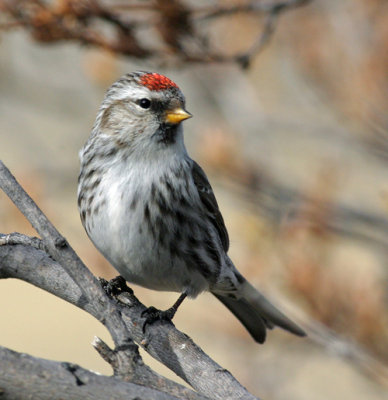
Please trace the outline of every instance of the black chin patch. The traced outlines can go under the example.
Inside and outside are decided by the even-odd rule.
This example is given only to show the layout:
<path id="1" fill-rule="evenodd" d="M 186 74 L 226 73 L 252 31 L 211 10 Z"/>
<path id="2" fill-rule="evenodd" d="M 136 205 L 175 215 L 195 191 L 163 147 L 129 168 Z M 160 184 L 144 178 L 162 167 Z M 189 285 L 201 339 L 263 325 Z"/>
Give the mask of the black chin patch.
<path id="1" fill-rule="evenodd" d="M 161 124 L 159 128 L 156 133 L 156 138 L 158 142 L 166 144 L 166 145 L 175 143 L 177 132 L 178 125 L 165 124 Z"/>

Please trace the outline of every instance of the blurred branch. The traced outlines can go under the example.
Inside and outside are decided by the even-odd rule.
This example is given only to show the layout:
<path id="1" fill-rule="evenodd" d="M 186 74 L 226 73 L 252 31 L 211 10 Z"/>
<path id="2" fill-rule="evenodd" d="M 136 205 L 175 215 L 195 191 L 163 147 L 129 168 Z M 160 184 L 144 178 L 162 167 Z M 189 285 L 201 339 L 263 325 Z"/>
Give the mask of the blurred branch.
<path id="1" fill-rule="evenodd" d="M 261 33 L 256 39 L 251 47 L 246 51 L 234 56 L 234 60 L 244 69 L 249 68 L 252 59 L 262 51 L 269 42 L 273 35 L 276 29 L 276 25 L 281 14 L 282 13 L 293 8 L 300 7 L 312 1 L 310 0 L 290 0 L 277 2 L 272 1 L 262 2 L 253 1 L 246 4 L 239 4 L 226 7 L 221 7 L 221 6 L 196 10 L 198 12 L 203 14 L 199 18 L 203 20 L 206 20 L 244 13 L 249 14 L 266 14 Z"/>
<path id="2" fill-rule="evenodd" d="M 78 257 L 75 252 L 16 181 L 4 164 L 0 161 L 0 186 L 27 218 L 42 237 L 42 241 L 36 238 L 29 238 L 19 234 L 0 235 L 0 279 L 12 277 L 23 280 L 43 289 L 75 305 L 91 314 L 106 326 L 113 338 L 116 349 L 111 351 L 98 341 L 94 344 L 99 353 L 105 355 L 104 359 L 111 360 L 115 375 L 139 384 L 185 399 L 198 399 L 202 397 L 178 384 L 158 375 L 144 364 L 132 339 L 139 344 L 151 355 L 172 370 L 202 395 L 214 399 L 231 399 L 238 398 L 250 400 L 257 399 L 244 389 L 230 373 L 222 368 L 212 360 L 184 334 L 180 332 L 170 323 L 156 323 L 148 325 L 145 334 L 142 328 L 145 322 L 142 314 L 145 308 L 130 291 L 117 294 L 117 301 L 110 298 L 103 289 L 100 284 Z"/>
<path id="3" fill-rule="evenodd" d="M 370 354 L 361 346 L 357 343 L 342 337 L 318 322 L 314 321 L 308 322 L 309 334 L 312 340 L 326 348 L 327 351 L 341 358 L 349 360 L 351 364 L 356 366 L 361 372 L 377 381 L 388 388 L 388 369 L 385 365 Z"/>
<path id="4" fill-rule="evenodd" d="M 62 41 L 71 41 L 103 48 L 118 54 L 141 59 L 147 59 L 162 63 L 169 61 L 191 63 L 234 62 L 247 69 L 252 58 L 262 50 L 274 33 L 279 15 L 284 12 L 311 2 L 310 0 L 266 1 L 251 1 L 244 5 L 236 0 L 236 4 L 225 7 L 221 5 L 208 7 L 189 5 L 179 0 L 158 0 L 127 4 L 97 0 L 63 0 L 59 1 L 21 0 L 0 0 L 0 9 L 6 22 L 0 25 L 1 31 L 22 27 L 27 30 L 36 41 L 44 43 L 56 43 Z M 211 45 L 207 31 L 212 28 L 212 23 L 219 18 L 231 17 L 243 13 L 255 16 L 259 25 L 262 17 L 266 15 L 261 34 L 255 39 L 253 38 L 254 45 L 247 49 L 242 49 L 232 56 L 225 51 L 218 51 Z M 142 39 L 143 37 L 154 38 L 151 42 Z"/>
<path id="5" fill-rule="evenodd" d="M 367 121 L 366 124 L 369 129 L 367 130 L 368 134 L 366 136 L 365 134 L 359 139 L 362 144 L 376 157 L 386 163 L 388 160 L 388 131 L 386 127 L 378 122 L 374 121 Z"/>
<path id="6" fill-rule="evenodd" d="M 261 14 L 266 13 L 279 13 L 288 9 L 295 8 L 307 4 L 313 0 L 287 0 L 285 1 L 252 1 L 245 4 L 238 4 L 230 6 L 224 7 L 220 6 L 206 7 L 200 8 L 196 10 L 197 13 L 204 14 L 199 17 L 203 19 L 215 18 L 232 15 L 240 13 L 257 13 Z"/>
<path id="7" fill-rule="evenodd" d="M 368 212 L 342 204 L 320 199 L 294 189 L 289 186 L 277 181 L 271 176 L 264 173 L 258 173 L 255 167 L 247 164 L 242 171 L 224 173 L 224 169 L 212 165 L 212 172 L 222 185 L 233 191 L 242 195 L 250 204 L 255 209 L 264 217 L 277 225 L 287 222 L 294 222 L 302 219 L 308 223 L 314 223 L 314 214 L 317 209 L 324 217 L 315 222 L 320 223 L 320 228 L 335 234 L 369 244 L 386 253 L 388 248 L 388 218 L 380 214 Z M 305 210 L 304 205 L 310 205 L 309 209 Z"/>
<path id="8" fill-rule="evenodd" d="M 276 24 L 278 20 L 280 9 L 275 8 L 269 12 L 265 20 L 263 29 L 261 34 L 251 48 L 244 54 L 239 55 L 237 58 L 238 61 L 244 69 L 248 69 L 252 60 L 255 55 L 260 53 L 269 42 L 276 28 Z"/>

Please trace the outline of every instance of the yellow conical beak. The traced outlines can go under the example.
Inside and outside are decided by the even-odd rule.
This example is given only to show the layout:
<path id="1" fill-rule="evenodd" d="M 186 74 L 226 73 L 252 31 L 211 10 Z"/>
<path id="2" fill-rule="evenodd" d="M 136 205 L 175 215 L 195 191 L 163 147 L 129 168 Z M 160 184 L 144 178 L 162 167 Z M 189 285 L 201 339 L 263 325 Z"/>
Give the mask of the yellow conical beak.
<path id="1" fill-rule="evenodd" d="M 177 124 L 187 119 L 192 117 L 192 114 L 189 113 L 182 108 L 181 109 L 180 107 L 175 109 L 167 111 L 165 115 L 165 122 L 171 124 Z"/>

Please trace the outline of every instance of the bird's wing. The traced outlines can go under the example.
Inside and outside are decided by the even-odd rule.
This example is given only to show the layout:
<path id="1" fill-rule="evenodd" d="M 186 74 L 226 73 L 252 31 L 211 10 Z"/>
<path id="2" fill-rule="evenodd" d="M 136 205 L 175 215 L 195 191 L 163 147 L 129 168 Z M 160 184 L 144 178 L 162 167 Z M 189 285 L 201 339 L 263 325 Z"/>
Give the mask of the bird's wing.
<path id="1" fill-rule="evenodd" d="M 204 171 L 202 169 L 195 161 L 193 161 L 192 170 L 192 175 L 201 200 L 207 213 L 207 215 L 213 224 L 217 231 L 219 235 L 224 251 L 227 252 L 229 248 L 229 238 L 228 234 L 222 215 L 220 211 L 213 191 Z"/>

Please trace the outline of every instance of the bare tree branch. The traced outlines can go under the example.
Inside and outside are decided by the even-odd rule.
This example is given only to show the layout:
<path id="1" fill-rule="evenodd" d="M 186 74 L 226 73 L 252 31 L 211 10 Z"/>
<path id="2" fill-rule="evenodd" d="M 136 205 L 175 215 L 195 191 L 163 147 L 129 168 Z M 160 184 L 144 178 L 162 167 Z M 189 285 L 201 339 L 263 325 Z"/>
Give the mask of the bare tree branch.
<path id="1" fill-rule="evenodd" d="M 79 286 L 72 280 L 59 263 L 54 260 L 43 251 L 37 248 L 42 246 L 36 246 L 38 239 L 18 234 L 0 235 L 0 279 L 9 278 L 21 279 L 55 295 L 73 304 L 95 316 L 95 310 L 85 298 Z M 140 364 L 142 364 L 137 348 L 131 348 L 131 341 L 128 341 L 119 347 L 115 352 L 120 353 L 121 363 L 119 369 L 112 365 L 116 376 L 125 377 L 126 381 L 134 382 L 173 394 L 178 397 L 182 397 L 188 399 L 202 399 L 203 397 L 197 395 L 193 392 L 152 372 L 148 373 L 144 377 L 140 374 L 149 369 L 145 365 L 140 371 L 135 369 Z M 138 357 L 137 362 L 133 364 L 132 359 L 127 356 L 128 349 Z M 28 241 L 34 242 L 34 246 L 27 245 Z M 16 244 L 17 240 L 24 244 Z M 6 241 L 13 243 L 6 245 Z M 152 378 L 152 382 L 148 382 Z"/>
<path id="2" fill-rule="evenodd" d="M 115 345 L 120 358 L 105 348 L 106 359 L 110 358 L 114 363 L 115 375 L 179 397 L 191 399 L 196 394 L 156 374 L 143 363 L 137 349 L 133 344 L 132 339 L 142 346 L 147 352 L 171 369 L 202 395 L 214 399 L 256 399 L 241 386 L 230 373 L 221 367 L 211 359 L 187 336 L 175 329 L 174 324 L 163 322 L 148 325 L 145 334 L 142 328 L 144 323 L 143 312 L 145 308 L 131 292 L 125 292 L 118 295 L 119 302 L 110 299 L 96 279 L 81 261 L 66 241 L 57 231 L 16 181 L 4 164 L 0 161 L 0 187 L 5 191 L 38 231 L 42 238 L 42 244 L 35 238 L 28 238 L 17 235 L 1 235 L 0 240 L 0 278 L 16 278 L 24 280 L 49 292 L 85 310 L 102 322 L 108 329 L 114 339 Z M 104 345 L 98 344 L 100 354 Z M 43 246 L 49 254 L 42 250 Z"/>
<path id="3" fill-rule="evenodd" d="M 123 319 L 131 332 L 132 337 L 151 355 L 160 361 L 189 383 L 199 392 L 210 398 L 219 399 L 233 399 L 238 392 L 241 398 L 255 399 L 255 397 L 249 394 L 235 380 L 229 372 L 225 370 L 213 361 L 184 334 L 178 331 L 172 324 L 166 322 L 156 323 L 148 326 L 144 336 L 142 328 L 145 319 L 140 315 L 146 308 L 135 296 L 124 292 L 117 297 L 124 303 L 118 303 L 117 307 L 123 314 Z M 0 249 L 0 279 L 9 278 L 15 278 L 23 280 L 47 291 L 61 298 L 94 315 L 94 309 L 86 302 L 80 289 L 61 266 L 43 251 L 30 246 L 22 245 L 2 245 Z M 244 392 L 246 396 L 241 396 Z"/>
<path id="4" fill-rule="evenodd" d="M 109 377 L 93 373 L 74 364 L 63 362 L 56 362 L 33 357 L 4 348 L 0 346 L 0 397 L 7 399 L 27 399 L 25 398 L 44 400 L 72 400 L 76 399 L 93 400 L 109 400 L 136 399 L 171 400 L 179 398 L 150 388 L 123 381 L 114 377 Z"/>

